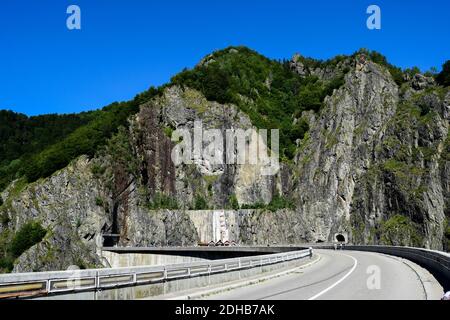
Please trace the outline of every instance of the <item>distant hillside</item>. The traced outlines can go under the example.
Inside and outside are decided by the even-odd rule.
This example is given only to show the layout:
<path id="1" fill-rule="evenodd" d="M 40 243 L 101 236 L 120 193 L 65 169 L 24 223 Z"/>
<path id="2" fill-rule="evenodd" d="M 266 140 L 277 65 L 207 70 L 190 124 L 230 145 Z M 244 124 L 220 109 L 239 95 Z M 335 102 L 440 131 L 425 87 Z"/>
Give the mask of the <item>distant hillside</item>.
<path id="1" fill-rule="evenodd" d="M 0 191 L 14 179 L 23 176 L 30 182 L 49 175 L 67 165 L 70 161 L 83 154 L 93 155 L 117 129 L 121 125 L 125 125 L 128 117 L 138 111 L 140 105 L 162 92 L 163 88 L 175 84 L 196 89 L 203 93 L 208 100 L 223 103 L 234 103 L 249 115 L 254 125 L 263 128 L 280 128 L 281 152 L 284 159 L 293 159 L 297 140 L 301 140 L 308 129 L 308 125 L 302 118 L 293 125 L 292 120 L 306 110 L 319 111 L 325 97 L 342 84 L 345 73 L 349 68 L 343 68 L 334 74 L 331 79 L 324 80 L 313 74 L 303 77 L 292 71 L 288 61 L 273 61 L 245 47 L 231 47 L 216 52 L 204 58 L 201 63 L 191 70 L 186 70 L 173 77 L 171 83 L 157 89 L 152 88 L 128 102 L 114 103 L 98 111 L 67 115 L 46 115 L 31 117 L 9 111 L 0 111 Z M 334 66 L 347 57 L 341 56 L 325 62 L 301 57 L 304 64 L 310 68 L 322 68 L 326 66 Z"/>

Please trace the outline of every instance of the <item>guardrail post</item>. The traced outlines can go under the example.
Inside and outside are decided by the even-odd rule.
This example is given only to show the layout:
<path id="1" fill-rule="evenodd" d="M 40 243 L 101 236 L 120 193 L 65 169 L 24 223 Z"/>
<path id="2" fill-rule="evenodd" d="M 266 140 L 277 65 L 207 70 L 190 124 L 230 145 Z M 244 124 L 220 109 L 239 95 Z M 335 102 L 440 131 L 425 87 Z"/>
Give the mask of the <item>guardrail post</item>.
<path id="1" fill-rule="evenodd" d="M 94 284 L 95 288 L 94 289 L 94 300 L 98 300 L 98 295 L 100 284 L 99 278 L 98 271 L 95 272 Z"/>

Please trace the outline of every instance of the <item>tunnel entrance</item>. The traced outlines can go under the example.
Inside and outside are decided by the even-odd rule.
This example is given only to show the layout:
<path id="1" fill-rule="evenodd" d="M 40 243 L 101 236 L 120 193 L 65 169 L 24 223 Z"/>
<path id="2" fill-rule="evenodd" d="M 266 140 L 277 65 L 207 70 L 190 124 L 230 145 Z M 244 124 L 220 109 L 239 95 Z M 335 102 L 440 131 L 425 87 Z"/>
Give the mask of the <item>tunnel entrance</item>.
<path id="1" fill-rule="evenodd" d="M 337 234 L 336 237 L 336 241 L 339 242 L 346 242 L 345 236 L 341 234 Z"/>

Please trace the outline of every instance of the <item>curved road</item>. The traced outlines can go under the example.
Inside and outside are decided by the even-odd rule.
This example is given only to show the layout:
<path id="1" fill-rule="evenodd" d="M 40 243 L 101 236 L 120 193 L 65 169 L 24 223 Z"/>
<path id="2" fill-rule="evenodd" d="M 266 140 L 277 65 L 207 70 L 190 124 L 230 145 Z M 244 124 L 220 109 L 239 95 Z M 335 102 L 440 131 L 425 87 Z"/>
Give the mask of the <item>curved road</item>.
<path id="1" fill-rule="evenodd" d="M 290 274 L 256 284 L 209 296 L 208 299 L 233 300 L 264 300 L 268 299 L 281 300 L 306 300 L 325 299 L 354 300 L 361 299 L 374 300 L 378 299 L 391 300 L 419 300 L 435 298 L 439 295 L 439 286 L 434 278 L 430 277 L 426 271 L 411 262 L 394 257 L 370 252 L 315 250 L 320 257 L 319 261 L 312 265 L 303 269 L 297 269 Z M 433 297 L 427 296 L 424 286 L 431 287 L 434 293 Z"/>

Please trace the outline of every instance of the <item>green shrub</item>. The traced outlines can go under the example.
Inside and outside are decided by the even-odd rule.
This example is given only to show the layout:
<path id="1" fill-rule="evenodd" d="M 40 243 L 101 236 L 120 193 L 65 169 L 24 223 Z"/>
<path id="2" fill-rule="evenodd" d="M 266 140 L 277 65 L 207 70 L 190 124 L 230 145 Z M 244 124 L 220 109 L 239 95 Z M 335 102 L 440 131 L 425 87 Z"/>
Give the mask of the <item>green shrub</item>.
<path id="1" fill-rule="evenodd" d="M 14 259 L 10 256 L 3 256 L 3 258 L 0 254 L 0 273 L 5 272 L 10 272 L 13 270 L 14 266 Z"/>
<path id="2" fill-rule="evenodd" d="M 272 200 L 267 207 L 268 210 L 274 212 L 281 209 L 294 209 L 295 207 L 294 203 L 291 201 L 277 194 L 272 199 Z"/>
<path id="3" fill-rule="evenodd" d="M 10 244 L 9 250 L 13 257 L 16 258 L 20 256 L 24 252 L 34 245 L 42 241 L 45 236 L 47 232 L 38 222 L 28 222 L 21 227 L 19 231 L 15 234 Z"/>
<path id="4" fill-rule="evenodd" d="M 229 207 L 234 210 L 239 210 L 240 208 L 237 198 L 235 194 L 234 194 L 230 196 L 229 199 L 228 204 L 229 202 Z"/>
<path id="5" fill-rule="evenodd" d="M 2 197 L 0 195 L 0 208 L 2 206 L 4 202 L 3 201 Z"/>
<path id="6" fill-rule="evenodd" d="M 0 215 L 0 224 L 5 225 L 7 225 L 10 221 L 9 215 L 5 212 L 2 212 Z"/>
<path id="7" fill-rule="evenodd" d="M 151 202 L 148 204 L 148 208 L 151 210 L 166 209 L 174 210 L 179 209 L 179 205 L 176 199 L 172 197 L 166 195 L 162 193 L 156 193 L 153 198 Z"/>
<path id="8" fill-rule="evenodd" d="M 402 215 L 394 215 L 386 221 L 382 223 L 381 228 L 381 241 L 384 245 L 401 246 L 417 246 L 417 247 L 422 245 L 422 240 L 419 234 L 417 226 L 407 217 Z"/>
<path id="9" fill-rule="evenodd" d="M 256 202 L 258 203 L 250 204 L 245 204 L 241 206 L 241 209 L 249 210 L 250 209 L 256 210 L 257 209 L 267 209 L 267 205 L 261 202 Z"/>
<path id="10" fill-rule="evenodd" d="M 163 130 L 164 130 L 165 135 L 170 138 L 172 138 L 172 135 L 174 131 L 174 128 L 173 128 L 169 126 L 165 126 Z"/>
<path id="11" fill-rule="evenodd" d="M 97 197 L 96 196 L 95 202 L 97 206 L 102 207 L 103 207 L 104 203 L 102 199 L 103 198 Z"/>
<path id="12" fill-rule="evenodd" d="M 206 210 L 208 207 L 206 200 L 201 196 L 199 195 L 197 195 L 194 200 L 194 210 Z"/>
<path id="13" fill-rule="evenodd" d="M 442 71 L 436 76 L 436 79 L 437 83 L 445 87 L 450 86 L 450 60 L 447 60 L 442 67 Z"/>
<path id="14" fill-rule="evenodd" d="M 104 167 L 98 164 L 94 164 L 91 169 L 92 174 L 95 176 L 100 176 L 104 174 L 106 170 L 106 167 Z"/>
<path id="15" fill-rule="evenodd" d="M 267 210 L 272 212 L 276 212 L 277 210 L 284 209 L 293 209 L 295 208 L 295 204 L 290 200 L 284 197 L 277 194 L 278 195 L 274 195 L 270 203 L 269 204 L 265 204 L 261 202 L 259 202 L 252 204 L 248 204 L 242 205 L 242 209 L 260 209 Z"/>

